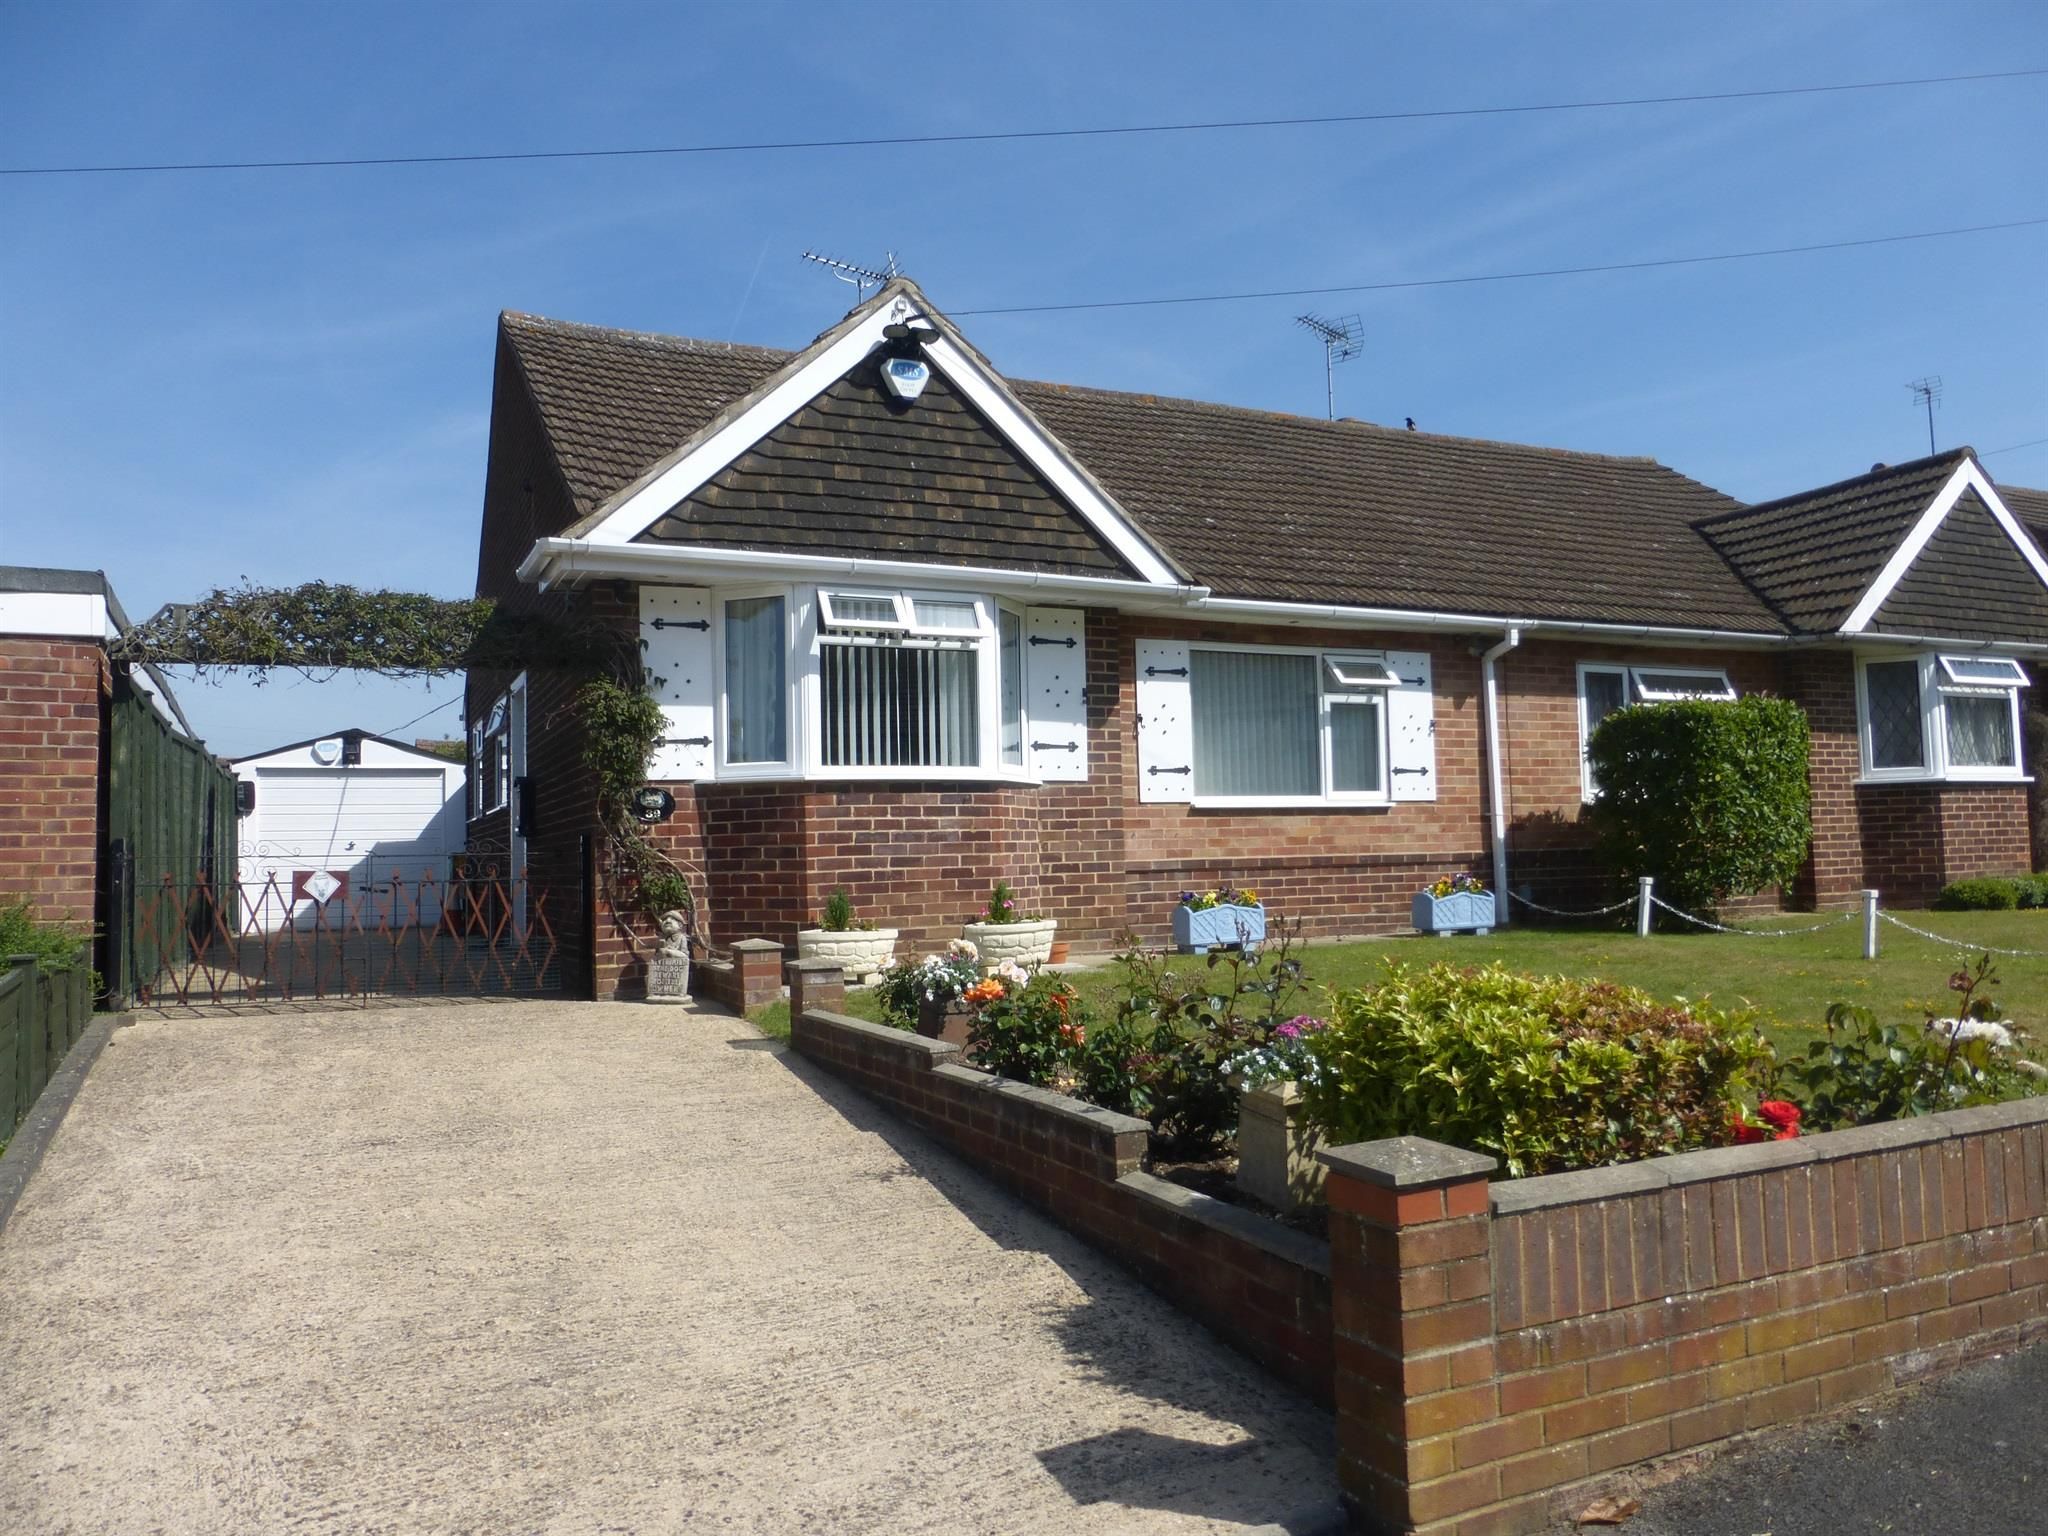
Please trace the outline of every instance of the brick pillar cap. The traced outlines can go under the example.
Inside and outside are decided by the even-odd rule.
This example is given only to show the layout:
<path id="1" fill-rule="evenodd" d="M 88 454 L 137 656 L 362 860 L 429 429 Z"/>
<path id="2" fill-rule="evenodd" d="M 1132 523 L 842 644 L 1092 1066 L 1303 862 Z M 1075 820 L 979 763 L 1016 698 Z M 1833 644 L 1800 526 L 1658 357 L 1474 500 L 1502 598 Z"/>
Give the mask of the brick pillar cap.
<path id="1" fill-rule="evenodd" d="M 1330 1172 L 1398 1191 L 1486 1176 L 1499 1166 L 1496 1158 L 1416 1137 L 1403 1137 L 1319 1149 L 1315 1156 Z"/>
<path id="2" fill-rule="evenodd" d="M 757 938 L 737 941 L 731 946 L 734 952 L 743 952 L 754 953 L 769 952 L 780 953 L 783 946 L 773 941 Z"/>
<path id="3" fill-rule="evenodd" d="M 843 974 L 844 967 L 841 962 L 826 958 L 813 957 L 787 960 L 784 967 L 786 972 L 792 974 L 809 974 L 824 973 Z"/>

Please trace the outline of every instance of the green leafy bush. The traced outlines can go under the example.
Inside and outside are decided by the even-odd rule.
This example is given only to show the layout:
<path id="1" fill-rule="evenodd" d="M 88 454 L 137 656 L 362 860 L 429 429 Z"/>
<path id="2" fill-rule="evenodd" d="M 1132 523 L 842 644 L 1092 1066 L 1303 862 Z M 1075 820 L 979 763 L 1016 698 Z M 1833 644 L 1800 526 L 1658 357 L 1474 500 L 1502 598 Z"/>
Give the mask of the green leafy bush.
<path id="1" fill-rule="evenodd" d="M 821 931 L 839 933 L 851 931 L 856 926 L 854 909 L 849 896 L 843 888 L 837 888 L 830 893 L 823 906 L 818 925 Z"/>
<path id="2" fill-rule="evenodd" d="M 1870 1008 L 1839 1001 L 1828 1008 L 1826 1038 L 1811 1043 L 1805 1056 L 1782 1064 L 1776 1076 L 1803 1102 L 1808 1129 L 1823 1131 L 1917 1116 L 1953 1108 L 2026 1096 L 2040 1090 L 2040 1079 L 2029 1075 L 2018 1052 L 2020 1033 L 1998 1022 L 2002 1014 L 1988 991 L 2000 981 L 1988 953 L 1974 967 L 1959 969 L 1948 978 L 1948 989 L 1958 994 L 1955 1016 L 1941 1019 L 1930 1013 L 1921 1027 L 1881 1023 Z"/>
<path id="3" fill-rule="evenodd" d="M 1074 1062 L 1085 1046 L 1089 1014 L 1071 985 L 1053 972 L 1039 972 L 1020 984 L 989 977 L 967 989 L 965 996 L 977 1005 L 968 1029 L 969 1056 L 973 1063 L 1012 1080 L 1071 1089 L 1075 1084 Z"/>
<path id="4" fill-rule="evenodd" d="M 1763 890 L 1792 880 L 1811 842 L 1807 721 L 1791 701 L 1752 695 L 1735 701 L 1690 701 L 1629 706 L 1606 717 L 1593 732 L 1587 750 L 1601 791 L 1591 811 L 1604 855 L 1618 874 L 1654 877 L 1662 898 L 1687 909 L 1710 908 L 1727 897 Z"/>
<path id="5" fill-rule="evenodd" d="M 1384 983 L 1335 995 L 1329 1026 L 1307 1042 L 1321 1070 L 1302 1086 L 1305 1105 L 1328 1139 L 1340 1143 L 1414 1134 L 1497 1155 L 1513 1177 L 1614 1163 L 1725 1143 L 1744 1102 L 1764 1079 L 1773 1052 L 1750 1015 L 1660 1001 L 1641 990 L 1609 983 L 1515 974 L 1498 965 L 1465 970 L 1446 963 L 1424 969 L 1390 963 Z"/>
<path id="6" fill-rule="evenodd" d="M 2011 876 L 1969 878 L 1952 882 L 1944 887 L 1935 899 L 1934 907 L 1944 910 L 2008 910 L 2048 908 L 2048 875 L 2019 874 Z"/>
<path id="7" fill-rule="evenodd" d="M 85 962 L 85 935 L 65 926 L 38 920 L 31 902 L 25 898 L 0 906 L 0 967 L 12 956 L 25 954 L 34 955 L 42 969 L 55 972 L 73 970 Z"/>

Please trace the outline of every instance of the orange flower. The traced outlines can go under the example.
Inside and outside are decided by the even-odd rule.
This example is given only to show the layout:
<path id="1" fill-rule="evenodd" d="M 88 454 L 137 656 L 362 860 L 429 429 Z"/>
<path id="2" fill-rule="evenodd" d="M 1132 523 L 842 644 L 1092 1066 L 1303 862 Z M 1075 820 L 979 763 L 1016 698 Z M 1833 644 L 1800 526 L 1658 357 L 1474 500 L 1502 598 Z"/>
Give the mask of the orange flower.
<path id="1" fill-rule="evenodd" d="M 967 988 L 963 995 L 966 1001 L 973 1005 L 980 1006 L 1000 999 L 1006 995 L 1004 985 L 998 980 L 990 976 Z"/>

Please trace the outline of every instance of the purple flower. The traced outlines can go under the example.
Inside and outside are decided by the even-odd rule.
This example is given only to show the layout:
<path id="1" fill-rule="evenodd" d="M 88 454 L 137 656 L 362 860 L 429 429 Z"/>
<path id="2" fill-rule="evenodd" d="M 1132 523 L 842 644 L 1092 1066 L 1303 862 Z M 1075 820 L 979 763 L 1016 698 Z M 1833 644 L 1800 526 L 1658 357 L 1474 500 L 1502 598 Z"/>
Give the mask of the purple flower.
<path id="1" fill-rule="evenodd" d="M 1299 1024 L 1293 1021 L 1287 1021 L 1276 1026 L 1275 1033 L 1280 1037 L 1291 1040 L 1300 1038 L 1303 1032 Z"/>
<path id="2" fill-rule="evenodd" d="M 1305 1033 L 1319 1032 L 1327 1027 L 1326 1023 L 1318 1017 L 1304 1014 L 1296 1016 L 1280 1027 L 1280 1032 L 1287 1033 L 1291 1039 Z"/>

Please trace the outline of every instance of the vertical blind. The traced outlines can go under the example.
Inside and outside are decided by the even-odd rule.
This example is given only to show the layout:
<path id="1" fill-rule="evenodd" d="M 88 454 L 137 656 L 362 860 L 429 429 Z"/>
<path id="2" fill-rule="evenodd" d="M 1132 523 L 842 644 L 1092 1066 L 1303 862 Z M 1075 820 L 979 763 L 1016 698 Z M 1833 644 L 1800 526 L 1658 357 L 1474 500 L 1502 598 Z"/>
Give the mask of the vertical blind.
<path id="1" fill-rule="evenodd" d="M 2013 748 L 2012 709 L 2008 695 L 1962 695 L 1950 693 L 1944 696 L 1949 761 L 1952 766 L 1966 768 L 2010 768 L 2017 763 Z"/>
<path id="2" fill-rule="evenodd" d="M 1331 790 L 1335 794 L 1376 793 L 1382 790 L 1380 713 L 1382 705 L 1378 697 L 1364 697 L 1356 700 L 1334 701 L 1330 704 Z"/>
<path id="3" fill-rule="evenodd" d="M 1024 689 L 1023 666 L 1022 618 L 1008 609 L 999 609 L 999 670 L 1001 755 L 1004 765 L 1021 766 L 1024 762 L 1023 701 Z"/>
<path id="4" fill-rule="evenodd" d="M 778 596 L 731 599 L 725 604 L 725 661 L 727 709 L 727 761 L 734 763 L 779 763 L 787 761 L 786 627 L 784 598 Z"/>
<path id="5" fill-rule="evenodd" d="M 975 767 L 979 764 L 978 653 L 977 649 L 830 644 L 821 645 L 823 762 L 834 767 Z"/>
<path id="6" fill-rule="evenodd" d="M 1319 658 L 1311 655 L 1195 650 L 1190 652 L 1190 700 L 1194 722 L 1194 792 L 1199 796 L 1318 796 L 1321 792 Z"/>

